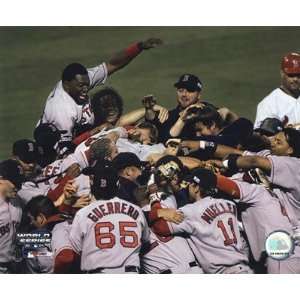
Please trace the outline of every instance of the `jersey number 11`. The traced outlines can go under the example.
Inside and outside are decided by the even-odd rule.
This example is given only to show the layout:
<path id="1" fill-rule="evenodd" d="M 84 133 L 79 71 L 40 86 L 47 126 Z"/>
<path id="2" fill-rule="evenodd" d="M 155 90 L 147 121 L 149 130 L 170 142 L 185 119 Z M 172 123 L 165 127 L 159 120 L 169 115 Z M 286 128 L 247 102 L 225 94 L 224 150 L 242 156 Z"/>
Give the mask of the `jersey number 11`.
<path id="1" fill-rule="evenodd" d="M 228 231 L 225 226 L 222 220 L 219 220 L 217 223 L 217 227 L 220 228 L 224 237 L 224 245 L 227 246 L 234 244 L 237 244 L 237 240 L 236 235 L 234 229 L 233 219 L 231 218 L 228 219 L 228 224 L 230 228 L 230 230 L 232 234 L 232 238 L 230 238 Z"/>

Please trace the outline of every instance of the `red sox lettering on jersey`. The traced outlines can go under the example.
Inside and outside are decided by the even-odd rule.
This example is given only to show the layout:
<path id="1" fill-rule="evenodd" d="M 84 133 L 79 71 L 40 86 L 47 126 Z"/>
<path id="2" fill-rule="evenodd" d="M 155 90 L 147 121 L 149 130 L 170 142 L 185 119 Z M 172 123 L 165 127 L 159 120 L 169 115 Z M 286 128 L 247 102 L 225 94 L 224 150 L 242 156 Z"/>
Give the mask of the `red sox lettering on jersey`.
<path id="1" fill-rule="evenodd" d="M 17 228 L 20 222 L 21 222 L 22 210 L 19 203 L 18 203 L 17 199 L 12 199 L 7 201 L 0 197 L 0 263 L 5 263 L 13 261 L 15 258 L 15 237 Z"/>

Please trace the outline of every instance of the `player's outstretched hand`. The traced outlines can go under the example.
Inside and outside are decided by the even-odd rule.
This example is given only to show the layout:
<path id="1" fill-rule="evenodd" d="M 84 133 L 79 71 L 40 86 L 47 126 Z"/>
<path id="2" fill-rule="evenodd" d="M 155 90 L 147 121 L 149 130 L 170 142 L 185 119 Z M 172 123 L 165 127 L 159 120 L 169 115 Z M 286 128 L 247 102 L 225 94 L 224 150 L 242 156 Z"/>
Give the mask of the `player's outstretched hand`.
<path id="1" fill-rule="evenodd" d="M 197 112 L 193 111 L 196 109 L 201 109 L 205 107 L 205 104 L 201 103 L 199 103 L 191 105 L 186 108 L 180 113 L 180 117 L 183 122 L 185 122 L 189 119 L 190 120 L 197 116 Z"/>
<path id="2" fill-rule="evenodd" d="M 166 143 L 166 148 L 164 152 L 165 155 L 171 155 L 175 156 L 177 155 L 179 150 L 180 150 L 180 146 L 181 140 L 179 139 L 169 139 Z"/>
<path id="3" fill-rule="evenodd" d="M 84 207 L 90 204 L 91 202 L 91 197 L 88 195 L 84 195 L 82 196 L 76 200 L 76 201 L 73 205 L 72 207 L 76 208 L 80 208 L 79 209 Z"/>
<path id="4" fill-rule="evenodd" d="M 147 109 L 152 109 L 153 107 L 156 103 L 156 98 L 152 95 L 147 95 L 143 97 L 142 102 L 143 106 Z"/>
<path id="5" fill-rule="evenodd" d="M 150 38 L 146 40 L 141 42 L 140 45 L 140 46 L 143 50 L 147 50 L 153 48 L 154 48 L 162 44 L 163 43 L 161 39 L 157 38 Z"/>
<path id="6" fill-rule="evenodd" d="M 178 224 L 182 222 L 184 218 L 184 216 L 182 212 L 175 210 L 177 209 L 169 208 L 163 208 L 158 210 L 158 217 L 162 218 L 166 221 L 168 222 L 172 222 L 176 224 Z"/>
<path id="7" fill-rule="evenodd" d="M 216 159 L 213 159 L 206 161 L 206 165 L 208 169 L 209 167 L 207 166 L 211 166 L 211 170 L 215 173 L 217 174 L 220 173 L 222 174 L 226 172 L 227 170 L 224 166 L 222 162 L 222 161 Z"/>
<path id="8" fill-rule="evenodd" d="M 78 189 L 78 187 L 79 186 L 75 185 L 75 180 L 70 180 L 68 181 L 67 181 L 66 185 L 65 185 L 63 190 L 65 199 L 67 200 L 74 196 Z"/>
<path id="9" fill-rule="evenodd" d="M 167 109 L 161 106 L 156 104 L 156 105 L 153 106 L 153 110 L 159 112 L 158 117 L 158 118 L 160 122 L 160 123 L 164 123 L 168 118 L 169 117 L 169 113 Z"/>

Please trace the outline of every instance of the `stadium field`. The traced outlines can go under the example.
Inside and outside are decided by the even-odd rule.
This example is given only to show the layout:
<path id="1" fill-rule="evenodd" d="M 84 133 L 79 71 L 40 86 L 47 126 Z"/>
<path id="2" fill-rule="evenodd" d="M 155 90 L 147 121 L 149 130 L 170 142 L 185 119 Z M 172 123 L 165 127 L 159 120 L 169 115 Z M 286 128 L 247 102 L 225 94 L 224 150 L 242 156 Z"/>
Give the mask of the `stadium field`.
<path id="1" fill-rule="evenodd" d="M 151 93 L 155 95 L 161 105 L 171 108 L 175 106 L 176 100 L 173 84 L 182 73 L 193 73 L 199 76 L 204 84 L 203 98 L 219 106 L 226 106 L 241 115 L 254 120 L 257 103 L 279 84 L 279 66 L 282 55 L 291 51 L 299 51 L 300 27 L 0 27 L 0 45 L 0 89 L 1 93 L 0 108 L 0 160 L 7 158 L 10 154 L 12 142 L 22 138 L 32 138 L 32 131 L 42 111 L 46 99 L 52 88 L 60 78 L 62 70 L 66 64 L 77 61 L 87 66 L 94 66 L 106 60 L 113 53 L 124 48 L 133 42 L 152 37 L 159 37 L 164 41 L 164 45 L 151 51 L 143 53 L 127 67 L 110 77 L 106 84 L 117 89 L 124 98 L 126 112 L 139 106 L 144 95 Z"/>

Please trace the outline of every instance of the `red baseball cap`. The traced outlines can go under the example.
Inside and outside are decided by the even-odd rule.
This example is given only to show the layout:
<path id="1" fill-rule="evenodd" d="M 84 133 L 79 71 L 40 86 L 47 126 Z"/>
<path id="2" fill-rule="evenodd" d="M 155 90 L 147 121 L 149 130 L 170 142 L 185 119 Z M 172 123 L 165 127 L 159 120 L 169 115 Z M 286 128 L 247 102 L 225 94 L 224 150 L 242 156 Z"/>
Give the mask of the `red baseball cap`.
<path id="1" fill-rule="evenodd" d="M 281 65 L 281 69 L 287 74 L 300 74 L 300 54 L 298 53 L 289 53 L 283 57 Z"/>

